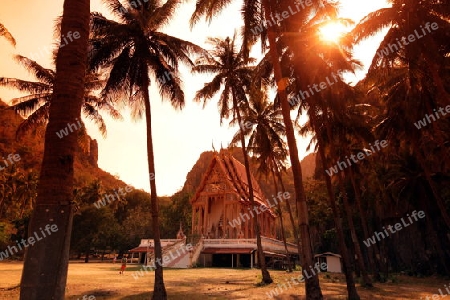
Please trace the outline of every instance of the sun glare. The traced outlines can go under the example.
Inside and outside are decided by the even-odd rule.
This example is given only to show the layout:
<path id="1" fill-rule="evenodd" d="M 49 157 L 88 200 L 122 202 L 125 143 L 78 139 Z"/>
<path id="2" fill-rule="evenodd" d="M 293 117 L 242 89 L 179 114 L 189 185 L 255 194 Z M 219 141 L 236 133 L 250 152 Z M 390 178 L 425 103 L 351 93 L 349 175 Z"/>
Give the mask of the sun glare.
<path id="1" fill-rule="evenodd" d="M 337 22 L 330 22 L 320 28 L 319 31 L 319 35 L 321 39 L 322 40 L 326 42 L 331 42 L 338 43 L 340 39 L 346 32 L 346 26 L 341 23 Z"/>

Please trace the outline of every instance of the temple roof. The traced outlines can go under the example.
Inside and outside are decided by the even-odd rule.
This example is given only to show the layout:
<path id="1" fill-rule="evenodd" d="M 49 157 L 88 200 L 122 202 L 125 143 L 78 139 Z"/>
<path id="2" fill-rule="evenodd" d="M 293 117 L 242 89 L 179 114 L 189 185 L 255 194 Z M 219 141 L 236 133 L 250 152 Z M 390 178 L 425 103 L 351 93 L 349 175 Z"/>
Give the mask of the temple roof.
<path id="1" fill-rule="evenodd" d="M 249 205 L 250 204 L 248 184 L 246 173 L 245 166 L 230 154 L 226 149 L 222 149 L 219 153 L 216 152 L 204 174 L 200 184 L 194 196 L 191 200 L 193 204 L 198 198 L 200 194 L 204 189 L 213 170 L 217 166 L 221 174 L 229 189 L 240 196 L 239 202 L 240 201 Z M 276 216 L 275 215 L 267 201 L 258 183 L 252 174 L 251 175 L 252 184 L 255 204 L 260 205 L 265 205 L 272 216 Z"/>

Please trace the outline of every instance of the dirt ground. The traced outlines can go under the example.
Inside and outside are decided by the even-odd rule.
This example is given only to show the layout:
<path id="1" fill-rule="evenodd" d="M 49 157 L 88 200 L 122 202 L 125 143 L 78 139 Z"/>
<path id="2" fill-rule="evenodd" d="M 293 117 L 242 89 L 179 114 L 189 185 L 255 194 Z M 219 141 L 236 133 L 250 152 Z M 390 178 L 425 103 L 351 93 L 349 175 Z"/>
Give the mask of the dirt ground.
<path id="1" fill-rule="evenodd" d="M 277 288 L 277 284 L 287 283 L 279 295 L 272 298 L 279 300 L 285 300 L 304 299 L 304 283 L 288 286 L 287 281 L 292 282 L 291 278 L 299 276 L 300 272 L 288 273 L 281 271 L 270 271 L 274 283 L 260 288 L 256 284 L 261 280 L 260 271 L 256 269 L 250 270 L 232 269 L 198 268 L 196 269 L 164 269 L 164 276 L 168 295 L 168 299 L 181 300 L 215 299 L 271 299 L 267 293 Z M 66 299 L 83 299 L 83 296 L 95 296 L 95 299 L 131 300 L 150 299 L 155 274 L 151 271 L 143 272 L 143 276 L 133 276 L 138 267 L 134 265 L 129 266 L 124 275 L 119 275 L 119 264 L 105 263 L 70 263 L 66 295 Z M 374 288 L 368 289 L 358 287 L 358 291 L 362 299 L 419 299 L 438 294 L 440 288 L 446 296 L 444 285 L 448 286 L 450 281 L 434 278 L 428 278 L 422 279 L 399 275 L 395 275 L 393 282 L 382 284 L 376 284 Z M 20 281 L 22 263 L 16 262 L 1 262 L 0 267 L 0 300 L 19 299 L 19 290 L 18 285 Z M 346 299 L 346 288 L 344 278 L 342 274 L 320 273 L 320 282 L 325 299 Z"/>

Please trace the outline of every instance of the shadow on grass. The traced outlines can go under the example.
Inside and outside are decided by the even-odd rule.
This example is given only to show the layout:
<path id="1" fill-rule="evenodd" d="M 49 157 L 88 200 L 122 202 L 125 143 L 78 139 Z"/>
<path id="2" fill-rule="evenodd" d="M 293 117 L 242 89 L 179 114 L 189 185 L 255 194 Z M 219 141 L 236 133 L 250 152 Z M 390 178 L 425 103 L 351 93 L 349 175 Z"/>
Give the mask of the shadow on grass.
<path id="1" fill-rule="evenodd" d="M 150 300 L 152 295 L 152 292 L 145 292 L 138 294 L 130 295 L 120 298 L 120 300 Z"/>
<path id="2" fill-rule="evenodd" d="M 192 300 L 205 299 L 204 295 L 200 295 L 197 293 L 174 292 L 172 291 L 173 292 L 168 292 L 168 298 L 172 300 Z M 137 294 L 133 295 L 130 295 L 120 298 L 120 300 L 150 300 L 152 296 L 152 292 L 146 292 L 144 293 Z M 212 300 L 221 300 L 230 299 L 229 297 L 221 296 L 209 296 L 209 294 L 207 299 Z M 239 300 L 240 299 L 246 299 L 246 297 L 233 297 L 233 300 L 235 299 Z"/>
<path id="3" fill-rule="evenodd" d="M 244 296 L 232 295 L 231 295 L 225 291 L 207 292 L 199 293 L 201 292 L 191 293 L 182 291 L 170 290 L 172 291 L 168 291 L 169 299 L 174 300 L 196 300 L 200 299 L 217 300 L 226 300 L 230 299 L 237 300 L 241 300 L 248 299 L 248 296 L 242 295 Z"/>
<path id="4" fill-rule="evenodd" d="M 83 295 L 76 295 L 66 296 L 66 299 L 69 300 L 82 300 L 84 295 L 85 296 L 87 297 L 85 299 L 92 295 L 96 297 L 95 299 L 98 300 L 105 299 L 109 299 L 114 296 L 117 296 L 118 294 L 117 292 L 101 289 L 96 289 L 84 293 Z"/>

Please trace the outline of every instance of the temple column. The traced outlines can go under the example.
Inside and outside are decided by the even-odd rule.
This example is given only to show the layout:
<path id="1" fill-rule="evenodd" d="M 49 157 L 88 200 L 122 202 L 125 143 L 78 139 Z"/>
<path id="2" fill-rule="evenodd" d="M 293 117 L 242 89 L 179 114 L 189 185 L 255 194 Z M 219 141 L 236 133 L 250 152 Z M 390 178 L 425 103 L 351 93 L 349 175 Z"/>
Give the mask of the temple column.
<path id="1" fill-rule="evenodd" d="M 222 226 L 223 230 L 223 238 L 229 238 L 228 231 L 227 214 L 227 205 L 225 203 L 226 200 L 224 196 L 223 198 L 223 222 Z"/>
<path id="2" fill-rule="evenodd" d="M 206 202 L 204 214 L 204 225 L 205 235 L 208 235 L 209 230 L 208 227 L 208 216 L 207 218 L 208 214 L 209 208 L 210 197 L 209 196 Z"/>
<path id="3" fill-rule="evenodd" d="M 265 223 L 265 216 L 266 215 L 262 214 L 259 220 L 261 227 L 261 235 L 265 235 L 266 224 Z"/>
<path id="4" fill-rule="evenodd" d="M 244 238 L 248 239 L 249 237 L 248 226 L 248 222 L 249 224 L 250 220 L 246 220 L 244 226 Z"/>
<path id="5" fill-rule="evenodd" d="M 205 206 L 202 206 L 201 209 L 201 222 L 203 229 L 203 233 L 206 237 L 207 232 L 206 231 L 205 216 Z"/>
<path id="6" fill-rule="evenodd" d="M 191 225 L 192 223 L 191 228 L 192 235 L 193 234 L 197 233 L 196 232 L 196 226 L 195 222 L 196 210 L 197 206 L 193 207 L 192 216 Z"/>

